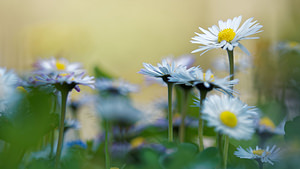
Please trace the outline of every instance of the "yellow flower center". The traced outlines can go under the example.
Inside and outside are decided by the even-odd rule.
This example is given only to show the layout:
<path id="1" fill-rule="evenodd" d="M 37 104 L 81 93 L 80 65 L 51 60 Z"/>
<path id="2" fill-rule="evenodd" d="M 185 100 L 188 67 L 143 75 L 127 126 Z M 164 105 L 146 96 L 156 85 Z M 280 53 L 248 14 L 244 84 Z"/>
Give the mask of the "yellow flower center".
<path id="1" fill-rule="evenodd" d="M 62 74 L 58 74 L 63 77 L 69 75 L 68 73 L 60 73 Z"/>
<path id="2" fill-rule="evenodd" d="M 66 67 L 65 64 L 62 63 L 58 61 L 56 63 L 56 68 L 59 70 L 65 70 Z"/>
<path id="3" fill-rule="evenodd" d="M 203 73 L 203 81 L 211 80 L 209 81 L 213 82 L 215 79 L 213 74 L 211 74 L 211 75 L 208 80 L 207 78 L 206 80 L 206 73 Z"/>
<path id="4" fill-rule="evenodd" d="M 16 89 L 20 92 L 27 93 L 27 90 L 22 86 L 18 86 Z"/>
<path id="5" fill-rule="evenodd" d="M 260 150 L 253 150 L 252 153 L 259 156 L 263 156 L 261 155 L 266 151 L 264 150 L 258 149 Z M 269 152 L 266 152 L 266 154 L 269 154 Z"/>
<path id="6" fill-rule="evenodd" d="M 117 167 L 110 167 L 110 169 L 120 169 Z"/>
<path id="7" fill-rule="evenodd" d="M 223 111 L 220 115 L 220 119 L 223 124 L 227 126 L 232 128 L 236 126 L 238 122 L 238 120 L 235 114 L 229 111 Z"/>
<path id="8" fill-rule="evenodd" d="M 132 147 L 133 148 L 134 148 L 138 147 L 144 143 L 145 139 L 142 137 L 137 137 L 133 139 L 130 143 Z"/>
<path id="9" fill-rule="evenodd" d="M 218 37 L 218 42 L 220 42 L 224 40 L 228 42 L 230 42 L 234 39 L 236 34 L 233 29 L 229 28 L 227 28 L 219 32 Z"/>
<path id="10" fill-rule="evenodd" d="M 275 129 L 276 127 L 272 120 L 271 119 L 267 117 L 264 117 L 260 119 L 259 125 L 262 125 L 268 127 L 272 129 Z"/>
<path id="11" fill-rule="evenodd" d="M 300 43 L 293 41 L 289 42 L 288 44 L 291 48 L 295 47 Z"/>

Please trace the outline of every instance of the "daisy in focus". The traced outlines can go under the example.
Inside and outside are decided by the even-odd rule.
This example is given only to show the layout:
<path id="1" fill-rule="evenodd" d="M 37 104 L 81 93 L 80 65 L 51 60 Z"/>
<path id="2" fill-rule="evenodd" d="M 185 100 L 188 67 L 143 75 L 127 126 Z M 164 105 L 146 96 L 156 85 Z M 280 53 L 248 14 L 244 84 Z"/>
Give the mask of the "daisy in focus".
<path id="1" fill-rule="evenodd" d="M 193 53 L 202 52 L 201 55 L 208 51 L 212 49 L 219 48 L 226 50 L 233 51 L 234 48 L 238 46 L 240 49 L 248 55 L 250 55 L 249 51 L 238 41 L 249 39 L 257 39 L 260 37 L 248 37 L 263 31 L 260 30 L 263 26 L 258 23 L 251 18 L 247 19 L 240 27 L 242 16 L 238 17 L 234 17 L 233 19 L 229 19 L 225 22 L 221 20 L 218 21 L 219 26 L 214 25 L 206 30 L 200 27 L 198 28 L 205 34 L 195 33 L 197 36 L 193 37 L 191 41 L 193 43 L 200 44 L 199 48 L 191 52 Z"/>
<path id="2" fill-rule="evenodd" d="M 76 74 L 79 74 L 85 71 L 82 69 L 82 65 L 79 63 L 71 63 L 67 60 L 63 58 L 57 59 L 53 57 L 49 58 L 51 59 L 41 59 L 37 61 L 34 65 L 35 69 L 36 69 L 35 72 L 44 73 L 48 74 L 53 73 L 57 74 L 62 73 L 70 73 L 72 72 Z"/>
<path id="3" fill-rule="evenodd" d="M 234 152 L 234 156 L 235 155 L 240 158 L 248 159 L 252 159 L 257 160 L 263 163 L 269 163 L 273 165 L 274 164 L 273 162 L 278 160 L 279 152 L 280 148 L 278 148 L 274 145 L 271 149 L 268 145 L 265 149 L 263 149 L 257 146 L 255 147 L 257 148 L 253 149 L 250 147 L 247 149 L 246 150 L 241 147 L 237 148 L 237 151 Z"/>
<path id="4" fill-rule="evenodd" d="M 182 66 L 180 65 L 176 65 L 174 61 L 171 62 L 173 63 L 168 63 L 168 61 L 167 59 L 163 59 L 161 65 L 159 62 L 156 67 L 152 65 L 147 63 L 143 63 L 143 64 L 145 68 L 140 70 L 138 73 L 152 77 L 161 78 L 166 83 L 168 83 L 169 82 L 168 77 L 170 77 L 175 71 L 177 69 Z"/>
<path id="5" fill-rule="evenodd" d="M 230 97 L 226 95 L 219 96 L 213 95 L 209 97 L 204 101 L 203 113 L 202 118 L 207 121 L 207 126 L 214 127 L 216 132 L 219 132 L 235 139 L 240 140 L 246 140 L 250 139 L 255 131 L 255 127 L 253 121 L 253 117 L 258 115 L 255 108 L 244 103 L 239 99 L 234 97 Z"/>
<path id="6" fill-rule="evenodd" d="M 229 81 L 230 76 L 228 76 L 224 78 L 219 78 L 215 77 L 211 70 L 208 70 L 204 73 L 201 69 L 197 67 L 193 67 L 189 69 L 187 69 L 183 67 L 184 68 L 179 68 L 170 78 L 169 76 L 169 81 L 172 82 L 179 84 L 184 84 L 190 86 L 194 86 L 201 90 L 203 89 L 209 91 L 213 89 L 219 90 L 229 94 L 235 91 L 233 91 L 230 87 L 238 83 L 239 81 L 238 79 L 230 80 Z"/>

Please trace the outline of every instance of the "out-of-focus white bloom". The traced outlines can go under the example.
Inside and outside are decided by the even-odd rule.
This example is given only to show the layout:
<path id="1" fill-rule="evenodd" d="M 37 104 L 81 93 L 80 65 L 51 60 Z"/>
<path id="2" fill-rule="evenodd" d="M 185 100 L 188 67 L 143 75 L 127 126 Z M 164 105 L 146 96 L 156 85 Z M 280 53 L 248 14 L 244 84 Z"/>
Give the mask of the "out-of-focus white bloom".
<path id="1" fill-rule="evenodd" d="M 182 68 L 178 69 L 171 77 L 169 77 L 170 82 L 175 82 L 173 83 L 195 86 L 198 88 L 205 88 L 208 90 L 216 89 L 227 93 L 229 94 L 233 92 L 235 92 L 230 87 L 236 84 L 237 84 L 239 80 L 238 79 L 230 80 L 230 76 L 221 79 L 214 76 L 214 74 L 210 71 L 212 70 L 207 70 L 204 74 L 201 69 L 196 67 L 193 67 L 189 69 Z"/>
<path id="2" fill-rule="evenodd" d="M 143 117 L 142 112 L 141 112 L 133 106 L 129 99 L 123 98 L 125 97 L 115 96 L 111 96 L 109 97 L 99 97 L 98 100 L 96 107 L 98 111 L 99 116 L 109 121 L 117 122 L 120 124 L 133 124 L 135 123 Z"/>
<path id="3" fill-rule="evenodd" d="M 0 85 L 1 89 L 0 94 L 0 112 L 4 112 L 7 108 L 7 105 L 10 98 L 15 94 L 16 90 L 17 84 L 19 80 L 18 76 L 12 71 L 7 71 L 6 68 L 0 68 Z"/>
<path id="4" fill-rule="evenodd" d="M 275 125 L 271 119 L 267 117 L 262 117 L 264 118 L 256 119 L 255 123 L 257 131 L 260 134 L 271 134 L 284 135 L 285 133 L 284 128 L 286 120 L 285 118 L 278 126 Z"/>
<path id="5" fill-rule="evenodd" d="M 69 89 L 67 90 L 75 88 L 79 93 L 80 89 L 78 85 L 83 85 L 88 86 L 92 88 L 94 88 L 94 77 L 89 76 L 85 76 L 85 74 L 83 71 L 81 74 L 69 73 L 71 74 L 66 73 L 56 74 L 58 75 L 52 74 L 41 74 L 36 76 L 32 83 L 34 83 L 37 85 L 53 85 L 59 90 L 66 87 Z"/>
<path id="6" fill-rule="evenodd" d="M 168 82 L 168 77 L 172 75 L 178 67 L 181 67 L 180 65 L 178 66 L 176 65 L 174 61 L 173 61 L 170 65 L 166 59 L 163 59 L 161 65 L 159 62 L 156 67 L 152 65 L 147 63 L 143 63 L 143 64 L 145 68 L 140 70 L 139 73 L 149 76 L 158 78 L 162 78 L 165 82 Z"/>
<path id="7" fill-rule="evenodd" d="M 217 48 L 222 48 L 222 49 L 231 51 L 237 46 L 247 54 L 250 55 L 249 51 L 238 41 L 249 39 L 258 39 L 258 37 L 248 37 L 250 36 L 257 33 L 262 32 L 261 27 L 262 29 L 262 25 L 259 25 L 259 23 L 255 23 L 258 21 L 251 21 L 254 19 L 252 18 L 247 19 L 240 27 L 242 16 L 238 16 L 240 17 L 234 17 L 233 20 L 229 19 L 225 22 L 221 20 L 219 20 L 219 26 L 214 25 L 206 30 L 200 27 L 198 28 L 205 34 L 194 33 L 198 35 L 194 37 L 193 37 L 191 42 L 193 43 L 200 44 L 199 48 L 191 52 L 193 53 L 202 52 L 201 55 L 208 51 L 209 50 Z"/>
<path id="8" fill-rule="evenodd" d="M 215 131 L 229 136 L 238 140 L 244 139 L 245 140 L 250 139 L 255 130 L 254 122 L 253 121 L 253 117 L 257 115 L 257 113 L 253 107 L 248 105 L 244 103 L 236 97 L 230 97 L 226 95 L 219 96 L 213 95 L 209 97 L 204 101 L 203 113 L 202 118 L 207 121 L 207 125 L 215 128 Z"/>
<path id="9" fill-rule="evenodd" d="M 183 55 L 176 58 L 172 57 L 167 57 L 166 59 L 169 64 L 172 64 L 174 62 L 175 65 L 178 66 L 184 66 L 188 68 L 192 67 L 193 63 L 194 65 L 195 59 L 194 55 L 186 54 L 187 55 Z"/>
<path id="10" fill-rule="evenodd" d="M 75 130 L 77 130 L 81 128 L 80 122 L 78 120 L 72 119 L 66 119 L 65 122 L 65 128 L 69 128 L 67 129 L 71 128 Z"/>
<path id="11" fill-rule="evenodd" d="M 131 84 L 126 81 L 122 79 L 113 79 L 115 80 L 104 78 L 100 78 L 102 79 L 97 79 L 95 83 L 95 88 L 101 92 L 107 92 L 113 94 L 127 95 L 128 94 L 132 92 L 137 92 L 139 89 L 137 85 L 135 85 Z"/>
<path id="12" fill-rule="evenodd" d="M 82 72 L 86 72 L 82 69 L 82 65 L 79 63 L 70 63 L 64 58 L 57 59 L 53 57 L 49 58 L 51 59 L 41 59 L 37 61 L 34 65 L 35 69 L 36 68 L 35 72 L 48 74 L 52 73 L 57 74 L 66 73 L 70 73 L 81 74 Z"/>
<path id="13" fill-rule="evenodd" d="M 275 45 L 273 47 L 274 50 L 282 54 L 285 54 L 291 52 L 295 52 L 299 54 L 300 54 L 300 43 L 295 41 L 282 41 L 280 42 L 279 42 Z"/>
<path id="14" fill-rule="evenodd" d="M 252 67 L 253 67 L 253 63 L 252 58 L 246 55 L 246 54 L 236 52 L 234 56 L 234 68 L 235 72 L 247 72 L 248 69 Z M 221 71 L 228 71 L 229 69 L 229 63 L 227 57 L 228 56 L 221 56 L 221 57 L 216 59 L 213 63 L 214 68 Z"/>
<path id="15" fill-rule="evenodd" d="M 237 151 L 234 152 L 234 156 L 235 155 L 240 158 L 251 159 L 259 160 L 263 163 L 269 163 L 273 165 L 273 162 L 278 160 L 279 154 L 279 152 L 280 148 L 276 148 L 275 144 L 271 149 L 268 145 L 265 149 L 263 149 L 257 146 L 255 147 L 257 148 L 253 149 L 251 147 L 247 149 L 246 150 L 241 147 L 241 145 L 238 149 L 237 147 Z"/>

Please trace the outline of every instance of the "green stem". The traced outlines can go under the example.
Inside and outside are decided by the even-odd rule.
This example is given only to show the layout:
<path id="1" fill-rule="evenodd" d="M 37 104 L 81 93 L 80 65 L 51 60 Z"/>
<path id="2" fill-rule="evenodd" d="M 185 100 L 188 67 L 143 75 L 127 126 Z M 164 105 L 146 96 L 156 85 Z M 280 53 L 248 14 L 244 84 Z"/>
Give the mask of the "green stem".
<path id="1" fill-rule="evenodd" d="M 207 90 L 199 90 L 200 94 L 200 98 L 199 113 L 198 129 L 199 145 L 199 150 L 200 152 L 203 151 L 204 147 L 203 138 L 203 123 L 202 114 L 203 106 L 203 102 L 205 99 L 207 94 Z"/>
<path id="2" fill-rule="evenodd" d="M 230 80 L 234 80 L 234 54 L 232 49 L 232 51 L 228 50 L 227 50 L 229 62 L 229 66 Z M 225 135 L 224 142 L 223 159 L 223 168 L 226 169 L 227 167 L 227 161 L 228 153 L 229 141 L 229 137 Z M 232 92 L 233 90 L 233 86 L 231 86 Z"/>
<path id="3" fill-rule="evenodd" d="M 257 160 L 257 161 L 259 165 L 259 169 L 263 169 L 263 163 L 259 160 Z"/>
<path id="4" fill-rule="evenodd" d="M 223 136 L 221 133 L 217 133 L 217 147 L 220 152 L 221 156 L 222 156 L 222 142 L 223 138 L 222 140 Z"/>
<path id="5" fill-rule="evenodd" d="M 229 137 L 225 135 L 224 140 L 224 146 L 223 161 L 223 169 L 226 169 L 227 167 L 228 152 L 229 144 Z"/>
<path id="6" fill-rule="evenodd" d="M 179 130 L 179 134 L 180 142 L 184 142 L 185 138 L 185 120 L 187 112 L 187 103 L 189 92 L 189 90 L 187 90 L 183 89 L 182 92 L 183 90 L 183 95 L 182 99 L 183 97 L 181 104 L 182 104 L 181 109 L 181 122 Z"/>
<path id="7" fill-rule="evenodd" d="M 229 71 L 230 75 L 231 75 L 230 80 L 234 80 L 234 58 L 233 49 L 232 51 L 228 50 L 227 50 L 229 62 L 229 69 L 230 67 Z M 231 88 L 233 89 L 233 85 Z"/>
<path id="8" fill-rule="evenodd" d="M 62 149 L 64 136 L 64 125 L 66 110 L 66 104 L 69 91 L 67 90 L 61 90 L 61 115 L 59 129 L 59 135 L 57 147 L 56 152 L 56 157 L 55 168 L 58 168 L 59 163 Z"/>
<path id="9" fill-rule="evenodd" d="M 50 152 L 50 156 L 49 154 L 50 158 L 52 158 L 54 146 L 54 134 L 55 130 L 54 130 L 50 132 L 50 149 L 51 147 Z"/>
<path id="10" fill-rule="evenodd" d="M 104 124 L 105 122 L 105 157 L 106 165 L 106 169 L 110 169 L 110 160 L 109 145 L 109 125 L 108 121 L 105 120 Z"/>
<path id="11" fill-rule="evenodd" d="M 167 83 L 168 87 L 168 140 L 169 142 L 173 142 L 173 124 L 172 119 L 173 121 L 172 114 L 172 95 L 173 83 Z"/>

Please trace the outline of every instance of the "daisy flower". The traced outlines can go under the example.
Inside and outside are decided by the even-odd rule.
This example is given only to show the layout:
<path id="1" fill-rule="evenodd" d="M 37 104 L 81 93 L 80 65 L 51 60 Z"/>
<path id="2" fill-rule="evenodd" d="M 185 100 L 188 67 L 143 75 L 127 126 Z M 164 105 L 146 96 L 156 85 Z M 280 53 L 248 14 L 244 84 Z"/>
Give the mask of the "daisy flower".
<path id="1" fill-rule="evenodd" d="M 257 146 L 255 147 L 257 148 L 253 149 L 250 147 L 247 149 L 246 150 L 241 147 L 241 145 L 238 149 L 237 147 L 237 151 L 234 152 L 234 156 L 235 155 L 240 158 L 251 159 L 253 159 L 261 161 L 263 163 L 269 163 L 273 165 L 273 162 L 278 160 L 278 155 L 280 148 L 276 148 L 275 144 L 271 149 L 268 145 L 265 149 L 263 149 Z"/>
<path id="2" fill-rule="evenodd" d="M 286 120 L 285 118 L 277 127 L 274 123 L 269 117 L 262 117 L 264 118 L 256 119 L 255 123 L 258 134 L 267 135 L 265 134 L 271 135 L 275 135 L 273 134 L 280 135 L 284 135 L 285 133 L 284 128 Z"/>
<path id="3" fill-rule="evenodd" d="M 180 57 L 175 58 L 171 56 L 172 57 L 167 57 L 166 59 L 169 64 L 172 64 L 174 62 L 175 65 L 178 66 L 186 66 L 188 68 L 192 67 L 193 63 L 194 65 L 195 59 L 194 55 L 186 54 L 187 55 L 178 56 Z"/>
<path id="4" fill-rule="evenodd" d="M 215 131 L 221 133 L 238 140 L 244 139 L 245 140 L 250 139 L 255 131 L 255 127 L 253 121 L 253 116 L 258 115 L 254 107 L 247 105 L 237 98 L 224 95 L 220 96 L 214 95 L 209 97 L 204 101 L 204 105 L 202 113 L 203 113 L 202 118 L 207 121 L 207 125 L 211 127 L 215 127 Z"/>
<path id="5" fill-rule="evenodd" d="M 70 63 L 64 58 L 57 59 L 53 57 L 49 58 L 51 59 L 41 59 L 37 61 L 34 65 L 35 69 L 36 69 L 35 72 L 44 73 L 48 74 L 51 73 L 57 73 L 55 74 L 64 73 L 69 73 L 74 72 L 75 74 L 79 74 L 85 71 L 82 69 L 82 65 L 79 63 Z"/>
<path id="6" fill-rule="evenodd" d="M 208 51 L 209 50 L 217 48 L 221 48 L 225 50 L 233 51 L 233 49 L 237 46 L 247 54 L 250 55 L 249 51 L 238 41 L 249 39 L 258 39 L 258 37 L 248 37 L 250 36 L 257 33 L 262 32 L 262 30 L 259 30 L 263 27 L 256 22 L 258 21 L 253 21 L 253 17 L 248 19 L 240 26 L 242 18 L 242 16 L 238 16 L 240 17 L 234 17 L 233 19 L 229 19 L 226 21 L 219 20 L 219 26 L 214 25 L 206 30 L 200 27 L 198 28 L 205 34 L 195 33 L 197 36 L 193 37 L 191 41 L 193 43 L 200 44 L 199 48 L 191 52 L 193 53 L 202 52 L 201 55 Z"/>
<path id="7" fill-rule="evenodd" d="M 83 85 L 88 86 L 92 88 L 94 88 L 94 77 L 88 76 L 83 76 L 86 74 L 83 72 L 80 74 L 75 75 L 75 73 L 69 73 L 71 74 L 66 73 L 56 74 L 58 75 L 53 75 L 41 74 L 35 77 L 34 82 L 35 84 L 40 85 L 53 85 L 59 90 L 65 90 L 65 89 L 69 91 L 73 89 L 73 88 L 77 91 L 78 91 L 79 93 L 80 89 L 78 85 Z"/>
<path id="8" fill-rule="evenodd" d="M 9 101 L 9 100 L 14 94 L 16 92 L 17 84 L 19 80 L 18 76 L 12 71 L 7 71 L 6 68 L 0 68 L 0 85 L 1 89 L 0 94 L 0 112 L 2 112 L 6 110 L 7 109 L 7 105 Z"/>
<path id="9" fill-rule="evenodd" d="M 132 92 L 136 92 L 139 90 L 137 85 L 135 85 L 131 84 L 126 81 L 122 79 L 114 79 L 102 78 L 96 80 L 95 85 L 96 89 L 97 89 L 101 92 L 106 92 L 111 94 L 126 95 L 127 95 Z"/>
<path id="10" fill-rule="evenodd" d="M 172 82 L 179 84 L 183 84 L 187 85 L 194 86 L 201 90 L 204 89 L 209 91 L 213 89 L 219 90 L 224 92 L 230 94 L 235 91 L 233 91 L 230 87 L 236 84 L 237 84 L 239 80 L 238 79 L 230 80 L 230 76 L 228 76 L 224 78 L 219 78 L 215 77 L 211 70 L 207 70 L 204 74 L 200 68 L 196 67 L 193 67 L 189 69 L 182 68 L 178 69 L 170 78 L 169 76 L 169 81 Z"/>
<path id="11" fill-rule="evenodd" d="M 159 62 L 156 67 L 152 65 L 147 63 L 143 63 L 143 64 L 145 68 L 140 70 L 138 73 L 152 77 L 161 78 L 162 78 L 164 82 L 168 83 L 168 77 L 170 77 L 175 71 L 179 67 L 181 67 L 181 65 L 176 65 L 174 61 L 172 63 L 168 63 L 167 59 L 163 59 L 161 65 Z"/>
<path id="12" fill-rule="evenodd" d="M 273 49 L 276 51 L 280 52 L 281 54 L 285 54 L 291 52 L 295 52 L 299 54 L 300 54 L 300 43 L 295 41 L 284 41 L 277 43 L 274 47 L 273 45 Z"/>

